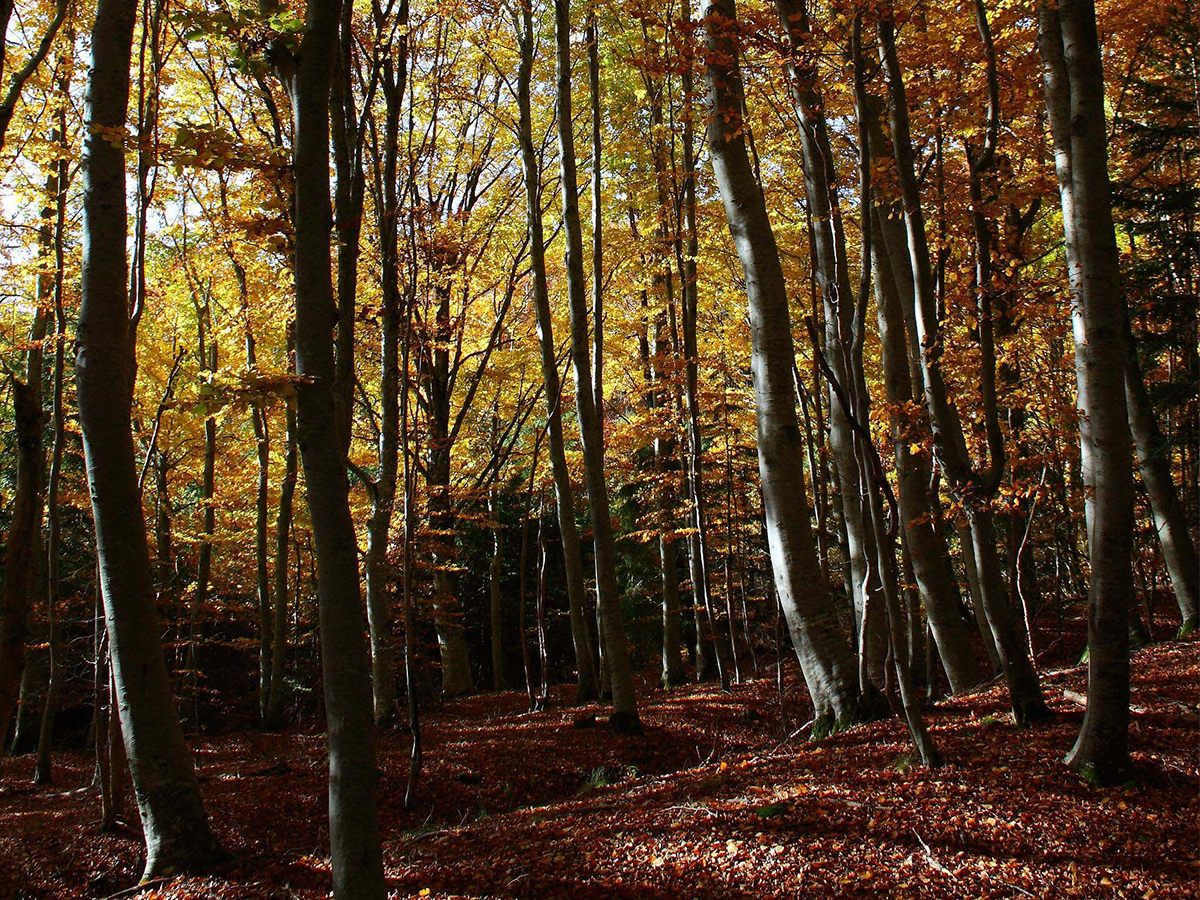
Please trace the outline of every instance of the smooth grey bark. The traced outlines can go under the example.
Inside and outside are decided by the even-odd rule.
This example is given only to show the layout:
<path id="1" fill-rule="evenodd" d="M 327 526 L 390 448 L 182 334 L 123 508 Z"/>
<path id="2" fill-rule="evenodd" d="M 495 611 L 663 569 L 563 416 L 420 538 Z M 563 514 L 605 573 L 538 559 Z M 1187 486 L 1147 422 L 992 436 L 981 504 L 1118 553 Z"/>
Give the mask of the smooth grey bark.
<path id="1" fill-rule="evenodd" d="M 82 298 L 76 345 L 77 400 L 95 525 L 98 564 L 119 713 L 146 844 L 144 879 L 204 868 L 223 855 L 209 827 L 172 698 L 161 645 L 148 546 L 137 477 L 131 415 L 135 371 L 136 321 L 131 319 L 127 289 L 125 163 L 123 143 L 109 139 L 124 129 L 128 104 L 131 45 L 137 9 L 135 0 L 99 0 L 91 37 L 92 61 L 87 84 L 87 120 L 82 168 L 84 180 Z"/>
<path id="2" fill-rule="evenodd" d="M 890 99 L 889 122 L 904 213 L 914 290 L 916 333 L 919 343 L 923 391 L 940 467 L 966 507 L 979 575 L 981 606 L 993 633 L 1016 722 L 1021 725 L 1048 715 L 1035 668 L 1013 619 L 994 542 L 990 497 L 995 488 L 996 466 L 984 476 L 972 469 L 960 421 L 941 372 L 941 336 L 931 260 L 910 131 L 904 79 L 896 47 L 896 35 L 891 17 L 878 20 L 880 54 Z"/>
<path id="3" fill-rule="evenodd" d="M 792 370 L 795 358 L 785 281 L 764 198 L 752 169 L 741 123 L 744 95 L 738 61 L 738 30 L 734 0 L 715 0 L 703 21 L 708 54 L 706 70 L 709 98 L 713 114 L 709 126 L 710 151 L 731 234 L 745 276 L 751 331 L 759 466 L 767 534 L 776 589 L 814 707 L 814 736 L 819 736 L 860 717 L 859 693 L 854 662 L 827 591 L 820 587 L 820 575 L 804 485 L 801 444 L 796 415 Z"/>
<path id="4" fill-rule="evenodd" d="M 922 453 L 911 450 L 915 435 L 910 434 L 911 423 L 904 421 L 900 411 L 911 407 L 913 397 L 901 293 L 911 296 L 911 279 L 902 277 L 910 270 L 904 257 L 895 268 L 883 237 L 885 213 L 876 207 L 871 218 L 875 232 L 871 250 L 876 271 L 875 288 L 885 395 L 891 411 L 890 426 L 894 454 L 899 511 L 914 576 L 952 693 L 961 692 L 981 683 L 981 672 L 971 650 L 967 628 L 962 619 L 958 594 L 946 564 L 947 546 L 935 526 L 929 494 L 929 470 Z"/>
<path id="5" fill-rule="evenodd" d="M 579 423 L 593 532 L 598 612 L 601 622 L 601 636 L 611 685 L 613 712 L 611 723 L 616 730 L 640 730 L 628 644 L 621 612 L 615 564 L 616 553 L 605 478 L 602 413 L 596 406 L 591 371 L 582 238 L 578 198 L 571 95 L 570 0 L 555 0 L 556 74 L 556 114 L 565 241 L 565 260 L 571 328 L 571 344 L 577 417 Z"/>
<path id="6" fill-rule="evenodd" d="M 565 455 L 562 421 L 562 395 L 549 301 L 545 259 L 545 245 L 541 198 L 541 170 L 532 135 L 531 92 L 532 68 L 536 49 L 532 13 L 524 7 L 519 18 L 513 18 L 520 49 L 517 96 L 519 111 L 519 138 L 527 203 L 527 218 L 530 235 L 530 259 L 547 417 L 547 431 L 552 474 L 555 488 L 557 516 L 564 557 L 571 629 L 577 674 L 577 700 L 591 700 L 598 696 L 599 687 L 592 645 L 584 612 L 585 591 L 581 550 L 575 517 L 573 493 Z"/>
<path id="7" fill-rule="evenodd" d="M 340 0 L 308 0 L 304 35 L 295 54 L 279 41 L 272 47 L 272 60 L 290 96 L 293 116 L 293 168 L 295 175 L 295 369 L 300 378 L 296 392 L 298 437 L 316 554 L 322 678 L 329 751 L 329 817 L 333 894 L 336 900 L 382 900 L 386 895 L 376 809 L 377 768 L 364 604 L 359 585 L 356 538 L 348 501 L 348 481 L 338 422 L 338 404 L 332 331 L 337 319 L 333 293 L 330 249 L 329 104 L 331 74 L 338 47 Z"/>
<path id="8" fill-rule="evenodd" d="M 903 714 L 914 746 L 923 764 L 931 768 L 941 765 L 941 757 L 931 738 L 920 710 L 910 659 L 907 653 L 903 605 L 896 560 L 895 545 L 899 527 L 897 506 L 869 431 L 869 408 L 865 379 L 859 378 L 855 383 L 856 394 L 847 413 L 853 416 L 855 449 L 862 480 L 861 492 L 865 500 L 864 518 L 874 531 L 867 543 L 868 564 L 877 570 L 890 639 L 890 653 Z M 850 42 L 858 139 L 859 208 L 865 212 L 860 218 L 860 235 L 863 259 L 856 301 L 855 321 L 860 335 L 865 331 L 865 317 L 872 281 L 873 210 L 869 121 L 875 117 L 875 110 L 866 93 L 865 64 L 862 51 L 862 12 L 855 14 Z M 854 346 L 855 366 L 862 373 L 862 338 L 857 337 Z M 886 491 L 889 509 L 885 519 L 883 498 Z M 868 620 L 864 609 L 864 630 Z"/>
<path id="9" fill-rule="evenodd" d="M 1111 205 L 1102 59 L 1093 0 L 1040 0 L 1038 7 L 1038 46 L 1042 58 L 1045 99 L 1055 150 L 1055 167 L 1059 182 L 1072 310 L 1084 481 L 1092 490 L 1092 513 L 1088 521 L 1088 548 L 1090 567 L 1088 635 L 1088 701 L 1082 729 L 1065 762 L 1086 776 L 1104 784 L 1122 782 L 1128 773 L 1129 676 L 1129 619 L 1134 597 L 1132 568 L 1134 487 L 1130 459 L 1132 441 L 1126 399 L 1127 319 Z"/>
<path id="10" fill-rule="evenodd" d="M 1171 472 L 1170 448 L 1159 428 L 1153 405 L 1147 391 L 1137 354 L 1137 345 L 1127 320 L 1125 330 L 1125 361 L 1126 397 L 1130 426 L 1136 448 L 1140 474 L 1150 502 L 1157 534 L 1181 616 L 1180 634 L 1186 634 L 1196 629 L 1198 602 L 1200 598 L 1200 561 L 1188 527 L 1187 517 Z"/>
<path id="11" fill-rule="evenodd" d="M 836 175 L 821 91 L 818 86 L 815 59 L 809 43 L 810 27 L 805 0 L 775 0 L 778 16 L 789 41 L 792 96 L 800 124 L 799 133 L 803 160 L 805 193 L 812 225 L 816 278 L 824 308 L 826 358 L 836 380 L 850 392 L 862 381 L 861 356 L 852 350 L 860 324 L 855 321 L 854 296 L 850 281 L 840 204 L 836 192 Z M 878 572 L 869 571 L 867 556 L 872 553 L 873 532 L 865 509 L 851 425 L 829 387 L 829 446 L 839 475 L 853 599 L 858 631 L 867 635 L 867 646 L 857 648 L 872 679 L 882 685 L 888 640 L 884 612 L 877 604 L 868 604 L 867 596 L 879 590 Z M 864 625 L 861 617 L 872 609 L 876 612 Z"/>
<path id="12" fill-rule="evenodd" d="M 979 573 L 969 525 L 965 520 L 959 520 L 955 525 L 963 558 L 965 576 L 979 633 L 994 675 L 1002 675 L 1000 659 L 992 630 L 983 611 L 983 604 Z"/>

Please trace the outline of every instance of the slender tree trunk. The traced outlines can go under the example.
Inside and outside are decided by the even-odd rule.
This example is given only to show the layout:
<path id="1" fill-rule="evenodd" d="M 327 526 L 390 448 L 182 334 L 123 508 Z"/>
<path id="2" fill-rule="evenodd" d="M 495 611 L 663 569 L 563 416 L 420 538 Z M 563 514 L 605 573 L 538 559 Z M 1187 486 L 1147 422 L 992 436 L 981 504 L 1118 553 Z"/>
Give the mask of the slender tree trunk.
<path id="1" fill-rule="evenodd" d="M 1180 635 L 1185 635 L 1196 629 L 1197 622 L 1197 608 L 1200 597 L 1200 562 L 1188 526 L 1186 512 L 1171 474 L 1170 446 L 1163 437 L 1147 390 L 1138 359 L 1136 343 L 1127 321 L 1125 331 L 1126 348 L 1125 352 L 1126 394 L 1131 432 L 1135 442 L 1141 476 L 1150 502 L 1159 541 L 1181 615 Z"/>
<path id="2" fill-rule="evenodd" d="M 42 435 L 43 416 L 40 387 L 40 368 L 27 380 L 11 379 L 17 442 L 17 487 L 11 505 L 12 517 L 5 548 L 3 589 L 0 593 L 0 735 L 6 736 L 19 697 L 26 657 L 25 646 L 31 590 L 35 582 L 34 556 L 41 515 L 41 486 L 44 457 Z"/>
<path id="3" fill-rule="evenodd" d="M 890 96 L 890 127 L 903 206 L 914 287 L 915 317 L 925 401 L 940 462 L 949 481 L 966 506 L 979 573 L 981 608 L 994 634 L 1016 721 L 1022 724 L 1048 715 L 1035 669 L 1013 620 L 1013 613 L 1004 590 L 999 558 L 994 543 L 990 497 L 996 486 L 997 459 L 994 455 L 992 472 L 982 476 L 971 469 L 960 421 L 942 376 L 940 361 L 942 349 L 936 294 L 910 133 L 906 92 L 895 41 L 896 37 L 892 19 L 880 18 L 878 25 L 881 58 Z"/>
<path id="4" fill-rule="evenodd" d="M 738 28 L 734 0 L 716 0 L 709 9 L 704 25 L 708 49 L 707 80 L 713 115 L 709 128 L 710 151 L 729 226 L 745 278 L 750 317 L 760 477 L 770 552 L 776 587 L 814 707 L 814 737 L 858 719 L 860 711 L 854 664 L 829 595 L 819 588 L 820 574 L 807 504 L 792 379 L 794 351 L 785 280 L 763 195 L 751 168 L 742 121 L 743 88 L 738 63 Z"/>
<path id="5" fill-rule="evenodd" d="M 198 645 L 204 609 L 208 599 L 211 577 L 212 545 L 216 519 L 215 504 L 216 416 L 208 413 L 204 420 L 204 437 L 200 500 L 202 508 L 202 527 L 197 559 L 196 586 L 191 605 L 188 665 L 192 688 L 192 704 L 198 715 L 200 701 L 200 666 Z M 218 343 L 213 332 L 210 297 L 201 305 L 197 296 L 193 295 L 197 317 L 197 361 L 201 373 L 207 373 L 209 380 L 215 375 L 218 363 Z M 202 382 L 200 392 L 202 398 L 210 397 L 212 390 L 210 383 Z"/>
<path id="6" fill-rule="evenodd" d="M 399 468 L 400 398 L 400 356 L 401 294 L 398 277 L 399 255 L 399 198 L 397 189 L 400 119 L 408 72 L 408 1 L 402 0 L 397 17 L 397 47 L 383 59 L 381 84 L 385 103 L 382 162 L 377 182 L 379 212 L 377 216 L 381 262 L 380 417 L 377 454 L 378 470 L 371 495 L 372 508 L 368 526 L 368 544 L 365 569 L 375 723 L 381 726 L 390 722 L 396 713 L 396 664 L 389 594 L 387 590 L 389 534 L 394 511 Z M 379 22 L 376 29 L 381 32 L 387 23 Z"/>
<path id="7" fill-rule="evenodd" d="M 570 0 L 555 0 L 556 70 L 556 111 L 566 253 L 565 257 L 572 338 L 571 342 L 577 415 L 580 427 L 589 504 L 593 526 L 598 609 L 602 625 L 601 637 L 610 674 L 613 709 L 611 724 L 617 730 L 640 731 L 628 644 L 622 619 L 616 574 L 615 545 L 604 470 L 603 425 L 593 394 L 583 262 L 583 246 L 579 212 L 571 95 Z"/>
<path id="8" fill-rule="evenodd" d="M 1133 601 L 1132 542 L 1134 489 L 1130 464 L 1131 438 L 1127 403 L 1127 314 L 1120 280 L 1119 259 L 1111 208 L 1102 60 L 1093 0 L 1040 0 L 1038 8 L 1039 39 L 1046 102 L 1054 143 L 1063 217 L 1076 349 L 1076 367 L 1084 480 L 1091 490 L 1092 512 L 1087 528 L 1090 568 L 1088 639 L 1088 703 L 1083 726 L 1066 762 L 1086 776 L 1104 784 L 1122 782 L 1128 770 L 1129 678 L 1129 616 Z"/>
<path id="9" fill-rule="evenodd" d="M 889 405 L 900 514 L 914 575 L 953 694 L 972 688 L 981 681 L 981 673 L 971 650 L 966 626 L 959 613 L 960 601 L 946 564 L 947 545 L 934 525 L 929 493 L 929 469 L 923 454 L 912 449 L 917 441 L 901 412 L 911 405 L 913 398 L 901 297 L 905 286 L 911 297 L 911 279 L 897 278 L 888 249 L 883 240 L 882 213 L 877 209 L 872 217 L 875 230 L 872 249 L 876 271 L 875 286 L 885 393 Z M 907 270 L 907 259 L 898 261 Z"/>
<path id="10" fill-rule="evenodd" d="M 68 162 L 65 154 L 57 163 L 50 194 L 54 203 L 53 249 L 54 265 L 53 288 L 54 323 L 54 357 L 52 381 L 52 426 L 53 436 L 47 488 L 47 530 L 46 553 L 47 589 L 46 603 L 49 632 L 49 653 L 50 673 L 40 726 L 34 779 L 37 784 L 52 781 L 52 747 L 59 692 L 64 676 L 64 651 L 58 614 L 61 579 L 61 524 L 59 498 L 62 461 L 66 437 L 64 403 L 66 320 L 64 306 L 65 236 L 66 196 L 68 180 Z M 52 140 L 61 146 L 66 134 L 65 105 L 70 85 L 68 75 L 64 72 L 60 77 L 58 86 L 62 99 Z M 74 28 L 69 31 L 69 48 L 74 48 Z"/>
<path id="11" fill-rule="evenodd" d="M 582 560 L 570 478 L 565 455 L 561 406 L 562 396 L 547 285 L 544 234 L 541 203 L 541 171 L 532 136 L 531 95 L 532 68 L 536 49 L 531 11 L 523 8 L 520 17 L 514 21 L 521 52 L 518 74 L 519 139 L 527 201 L 527 213 L 530 236 L 530 258 L 547 416 L 549 452 L 556 497 L 556 507 L 564 557 L 571 629 L 577 672 L 577 701 L 587 701 L 597 697 L 599 688 L 592 646 L 584 611 L 585 595 Z"/>
<path id="12" fill-rule="evenodd" d="M 499 692 L 507 687 L 503 638 L 501 578 L 504 547 L 503 531 L 499 521 L 499 505 L 494 491 L 490 505 L 493 522 L 493 552 L 489 565 L 489 604 L 490 638 L 493 690 Z"/>
<path id="13" fill-rule="evenodd" d="M 334 350 L 336 419 L 343 455 L 348 453 L 352 437 L 355 377 L 355 322 L 360 244 L 365 188 L 362 139 L 358 131 L 358 115 L 354 95 L 353 35 L 352 26 L 353 4 L 348 2 L 341 5 L 339 27 L 334 46 L 329 48 L 333 69 L 329 86 L 329 118 L 336 176 L 333 214 L 337 240 L 336 303 L 337 314 Z"/>
<path id="14" fill-rule="evenodd" d="M 281 723 L 284 705 L 291 691 L 285 682 L 288 648 L 288 557 L 293 515 L 293 504 L 297 476 L 298 460 L 296 411 L 293 404 L 289 403 L 286 408 L 285 461 L 274 535 L 273 610 L 273 635 L 270 686 L 265 722 L 275 727 Z M 289 344 L 295 343 L 289 333 Z"/>
<path id="15" fill-rule="evenodd" d="M 100 574 L 119 712 L 146 843 L 144 879 L 208 866 L 222 854 L 209 827 L 172 698 L 159 635 L 145 525 L 138 489 L 131 419 L 135 366 L 135 322 L 130 319 L 126 277 L 125 157 L 122 143 L 107 140 L 108 135 L 125 127 L 129 90 L 130 53 L 137 5 L 133 0 L 99 0 L 92 36 L 92 65 L 88 77 L 87 132 L 83 159 L 85 240 L 82 273 L 82 299 L 76 347 L 77 400 L 95 525 Z"/>
<path id="16" fill-rule="evenodd" d="M 304 380 L 297 385 L 297 426 L 319 574 L 318 601 L 323 691 L 329 743 L 329 821 L 334 900 L 383 900 L 386 894 L 376 808 L 378 781 L 363 600 L 359 587 L 356 538 L 349 507 L 345 458 L 338 428 L 339 412 L 332 331 L 335 322 L 329 239 L 332 216 L 329 192 L 329 96 L 333 60 L 338 48 L 340 0 L 308 0 L 306 28 L 296 55 L 277 43 L 272 57 L 292 99 L 294 138 L 296 371 Z"/>
<path id="17" fill-rule="evenodd" d="M 822 95 L 817 86 L 815 56 L 808 45 L 810 29 L 805 0 L 777 0 L 776 8 L 792 52 L 792 92 L 800 123 L 799 133 L 804 163 L 805 193 L 811 218 L 816 267 L 815 275 L 824 306 L 826 358 L 836 380 L 849 391 L 862 379 L 861 361 L 851 348 L 855 333 L 854 296 L 850 281 L 840 205 L 835 189 L 836 178 Z M 873 538 L 860 489 L 860 478 L 850 423 L 829 388 L 829 440 L 842 491 L 842 505 L 851 574 L 852 596 L 859 631 L 869 636 L 866 645 L 858 648 L 867 672 L 876 684 L 882 684 L 887 646 L 884 610 L 875 604 L 875 616 L 863 624 L 868 595 L 879 590 L 878 571 L 868 571 L 867 558 Z"/>
<path id="18" fill-rule="evenodd" d="M 591 176 L 592 272 L 593 368 L 592 382 L 595 408 L 603 415 L 604 404 L 603 371 L 604 364 L 603 241 L 602 151 L 600 73 L 600 36 L 596 3 L 589 4 L 587 36 L 590 98 L 592 167 Z"/>
<path id="19" fill-rule="evenodd" d="M 265 722 L 271 689 L 273 627 L 272 600 L 268 558 L 268 517 L 270 462 L 270 438 L 266 407 L 262 402 L 253 405 L 251 409 L 252 426 L 255 435 L 257 467 L 255 534 L 256 586 L 259 617 L 259 688 L 258 695 L 260 719 Z M 247 368 L 252 372 L 257 369 L 256 343 L 247 320 L 246 339 Z M 239 283 L 244 287 L 245 281 L 244 274 L 239 274 Z"/>

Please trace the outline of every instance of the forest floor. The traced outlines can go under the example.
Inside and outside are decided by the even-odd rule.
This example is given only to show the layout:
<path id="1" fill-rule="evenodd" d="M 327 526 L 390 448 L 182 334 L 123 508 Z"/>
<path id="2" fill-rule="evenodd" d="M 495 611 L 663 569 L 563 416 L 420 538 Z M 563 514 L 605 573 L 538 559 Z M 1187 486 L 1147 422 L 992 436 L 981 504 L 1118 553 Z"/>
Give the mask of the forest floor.
<path id="1" fill-rule="evenodd" d="M 1195 639 L 1160 643 L 1138 651 L 1134 659 L 1131 738 L 1135 773 L 1122 789 L 1094 789 L 1060 764 L 1080 726 L 1083 709 L 1063 693 L 1085 691 L 1085 670 L 1079 667 L 1043 673 L 1045 692 L 1057 714 L 1051 722 L 1018 731 L 1007 710 L 1002 685 L 936 704 L 926 716 L 947 764 L 933 772 L 913 765 L 904 726 L 896 719 L 865 725 L 814 744 L 793 733 L 807 718 L 794 662 L 785 668 L 786 715 L 782 717 L 773 668 L 726 694 L 709 685 L 664 691 L 642 684 L 644 736 L 622 736 L 578 721 L 603 709 L 570 705 L 567 689 L 554 690 L 550 712 L 526 715 L 523 693 L 483 694 L 450 702 L 425 723 L 426 766 L 414 809 L 402 807 L 410 741 L 400 732 L 381 738 L 381 819 L 388 879 L 394 897 L 636 898 L 642 900 L 686 898 L 968 897 L 1195 898 L 1200 884 L 1200 696 L 1200 646 Z M 212 825 L 236 859 L 209 877 L 182 879 L 126 892 L 140 870 L 137 824 L 100 835 L 88 754 L 60 753 L 55 785 L 33 787 L 31 757 L 0 760 L 0 900 L 100 898 L 324 898 L 330 887 L 325 816 L 324 735 L 295 730 L 201 738 L 194 747 Z"/>

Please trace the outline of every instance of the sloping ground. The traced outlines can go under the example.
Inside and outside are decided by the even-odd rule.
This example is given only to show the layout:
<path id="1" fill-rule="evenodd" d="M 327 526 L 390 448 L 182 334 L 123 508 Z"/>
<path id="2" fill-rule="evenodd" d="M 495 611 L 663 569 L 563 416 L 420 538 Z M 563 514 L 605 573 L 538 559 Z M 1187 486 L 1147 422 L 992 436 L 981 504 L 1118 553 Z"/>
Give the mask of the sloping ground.
<path id="1" fill-rule="evenodd" d="M 1043 683 L 1058 716 L 1052 723 L 1018 731 L 1005 713 L 1003 687 L 937 705 L 928 721 L 948 764 L 934 773 L 909 766 L 907 737 L 899 721 L 875 723 L 814 744 L 785 736 L 775 682 L 767 675 L 724 696 L 711 687 L 644 692 L 645 737 L 614 736 L 603 727 L 576 727 L 579 717 L 600 708 L 569 707 L 562 691 L 549 714 L 522 715 L 523 695 L 481 696 L 451 703 L 426 723 L 427 772 L 414 810 L 401 806 L 409 743 L 398 733 L 382 741 L 382 814 L 388 871 L 396 897 L 646 898 L 967 897 L 1195 898 L 1200 882 L 1200 761 L 1197 642 L 1162 643 L 1138 652 L 1134 667 L 1132 742 L 1136 777 L 1123 789 L 1097 790 L 1059 764 L 1079 727 L 1083 708 L 1062 694 L 1086 688 L 1081 668 L 1047 674 Z M 220 837 L 239 859 L 213 877 L 153 885 L 122 897 L 320 899 L 330 888 L 325 852 L 323 735 L 290 732 L 205 740 L 197 748 L 205 799 Z M 31 759 L 0 761 L 0 900 L 102 898 L 130 886 L 138 871 L 139 836 L 129 827 L 112 836 L 95 833 L 96 804 L 86 755 L 63 754 L 54 788 L 30 787 Z M 802 691 L 789 671 L 787 707 L 796 728 Z"/>

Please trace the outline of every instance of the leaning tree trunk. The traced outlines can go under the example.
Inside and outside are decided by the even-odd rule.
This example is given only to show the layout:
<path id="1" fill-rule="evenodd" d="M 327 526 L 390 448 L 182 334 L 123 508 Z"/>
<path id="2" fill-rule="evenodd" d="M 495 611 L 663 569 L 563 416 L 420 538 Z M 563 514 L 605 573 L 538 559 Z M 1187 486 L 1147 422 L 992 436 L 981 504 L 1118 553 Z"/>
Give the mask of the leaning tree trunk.
<path id="1" fill-rule="evenodd" d="M 575 517 L 573 493 L 565 455 L 562 421 L 562 395 L 549 301 L 545 259 L 545 244 L 541 203 L 541 172 L 533 140 L 531 105 L 531 82 L 535 48 L 534 30 L 531 11 L 523 7 L 520 18 L 514 21 L 521 53 L 518 75 L 519 138 L 527 203 L 527 216 L 530 235 L 530 257 L 546 408 L 549 451 L 556 498 L 556 509 L 564 557 L 571 629 L 577 672 L 577 701 L 587 701 L 597 697 L 599 688 L 588 625 L 584 617 L 585 593 L 581 549 Z"/>
<path id="2" fill-rule="evenodd" d="M 602 626 L 601 633 L 611 684 L 613 709 L 612 726 L 618 730 L 640 730 L 628 645 L 622 618 L 616 572 L 615 546 L 604 471 L 603 428 L 592 387 L 582 238 L 578 198 L 571 97 L 570 20 L 570 0 L 555 0 L 557 117 L 566 256 L 576 407 L 580 428 L 589 504 L 593 526 L 598 608 Z"/>
<path id="3" fill-rule="evenodd" d="M 717 0 L 709 9 L 704 26 L 709 55 L 707 66 L 708 94 L 714 113 L 708 128 L 714 170 L 745 279 L 752 338 L 752 360 L 761 486 L 775 584 L 814 707 L 814 736 L 819 736 L 860 717 L 859 695 L 855 665 L 826 589 L 822 585 L 805 490 L 793 385 L 794 350 L 785 280 L 764 197 L 751 167 L 742 122 L 743 90 L 738 62 L 738 30 L 734 0 Z"/>
<path id="4" fill-rule="evenodd" d="M 905 285 L 902 272 L 898 278 L 883 238 L 883 223 L 886 213 L 878 209 L 872 214 L 874 233 L 872 252 L 876 271 L 875 286 L 885 393 L 891 412 L 890 417 L 900 515 L 914 576 L 953 694 L 975 687 L 983 679 L 970 646 L 968 630 L 961 616 L 959 598 L 946 563 L 946 543 L 934 525 L 929 490 L 929 468 L 921 451 L 912 450 L 914 442 L 903 414 L 913 401 L 901 293 L 906 286 L 911 297 L 911 278 Z M 907 271 L 907 260 L 902 258 L 899 264 Z"/>
<path id="5" fill-rule="evenodd" d="M 76 347 L 77 400 L 95 525 L 100 574 L 118 708 L 146 844 L 145 879 L 211 865 L 223 852 L 211 834 L 172 698 L 160 640 L 147 537 L 139 493 L 131 421 L 135 368 L 136 324 L 130 317 L 126 279 L 126 238 L 125 157 L 122 143 L 109 138 L 126 127 L 131 46 L 137 8 L 135 0 L 99 0 L 92 35 L 92 63 L 87 86 L 87 128 L 82 169 L 84 177 L 82 298 Z"/>
<path id="6" fill-rule="evenodd" d="M 1102 61 L 1093 0 L 1040 0 L 1038 45 L 1042 58 L 1046 105 L 1055 146 L 1074 327 L 1082 462 L 1093 499 L 1087 535 L 1090 567 L 1088 639 L 1088 701 L 1084 724 L 1066 762 L 1100 783 L 1119 783 L 1128 772 L 1129 674 L 1128 622 L 1134 593 L 1131 561 L 1134 487 L 1130 462 L 1131 440 L 1126 394 L 1126 309 L 1120 281 L 1119 258 L 1111 209 Z"/>
<path id="7" fill-rule="evenodd" d="M 971 468 L 960 421 L 941 371 L 942 340 L 929 251 L 909 123 L 906 91 L 896 46 L 896 33 L 891 18 L 880 18 L 878 25 L 880 53 L 890 98 L 890 128 L 903 207 L 914 288 L 915 317 L 925 402 L 942 469 L 966 508 L 978 569 L 982 610 L 994 635 L 1016 722 L 1022 724 L 1048 715 L 1037 673 L 1017 628 L 1004 586 L 993 531 L 990 495 L 994 490 L 994 473 L 982 477 Z"/>
<path id="8" fill-rule="evenodd" d="M 348 482 L 338 420 L 332 328 L 335 320 L 330 251 L 329 98 L 332 64 L 338 45 L 340 0 L 309 0 L 304 36 L 295 56 L 281 42 L 273 48 L 273 58 L 291 96 L 294 128 L 293 165 L 295 176 L 295 321 L 298 435 L 316 554 L 323 691 L 329 744 L 329 822 L 334 894 L 335 900 L 382 900 L 386 895 L 376 809 L 376 793 L 379 776 L 376 760 L 365 615 L 359 584 L 356 536 L 348 502 Z"/>
<path id="9" fill-rule="evenodd" d="M 1185 635 L 1196 629 L 1198 601 L 1200 597 L 1200 562 L 1188 526 L 1185 510 L 1171 474 L 1170 449 L 1160 430 L 1138 360 L 1136 344 L 1127 320 L 1125 333 L 1126 347 L 1125 354 L 1126 394 L 1130 426 L 1135 443 L 1142 480 L 1149 498 L 1159 541 L 1181 614 L 1180 634 Z"/>
<path id="10" fill-rule="evenodd" d="M 809 41 L 810 29 L 805 0 L 776 0 L 777 13 L 788 36 L 791 52 L 792 94 L 798 117 L 806 199 L 811 218 L 816 282 L 820 289 L 824 310 L 826 358 L 836 380 L 849 391 L 862 379 L 861 358 L 850 351 L 855 329 L 854 296 L 850 282 L 840 205 L 834 189 L 836 178 L 823 98 L 817 86 L 817 72 Z M 879 591 L 879 573 L 868 569 L 868 556 L 873 553 L 873 534 L 860 487 L 861 481 L 851 426 L 831 387 L 829 393 L 829 443 L 841 486 L 843 515 L 851 576 L 851 593 L 860 633 L 867 635 L 867 646 L 858 648 L 873 681 L 882 685 L 888 641 L 885 611 L 877 604 L 867 604 L 867 597 Z M 860 621 L 864 613 L 872 616 L 865 624 Z"/>

